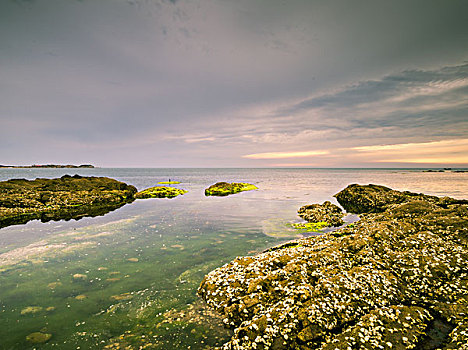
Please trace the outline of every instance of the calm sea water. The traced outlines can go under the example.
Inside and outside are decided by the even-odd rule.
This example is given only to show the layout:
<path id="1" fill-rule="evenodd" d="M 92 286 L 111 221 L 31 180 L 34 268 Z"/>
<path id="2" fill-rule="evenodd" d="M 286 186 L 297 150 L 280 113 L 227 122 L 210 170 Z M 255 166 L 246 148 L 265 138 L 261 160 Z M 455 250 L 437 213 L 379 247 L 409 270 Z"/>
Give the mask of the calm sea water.
<path id="1" fill-rule="evenodd" d="M 188 190 L 188 194 L 172 199 L 139 200 L 101 217 L 43 223 L 37 221 L 0 229 L 0 349 L 99 349 L 110 343 L 122 341 L 139 346 L 146 343 L 150 348 L 173 349 L 203 349 L 222 343 L 229 334 L 217 327 L 196 296 L 196 289 L 206 273 L 240 255 L 256 254 L 269 247 L 301 235 L 289 227 L 288 223 L 299 222 L 296 212 L 300 206 L 335 199 L 331 196 L 352 183 L 385 185 L 395 189 L 468 199 L 468 173 L 428 173 L 413 169 L 134 169 L 0 169 L 0 181 L 12 178 L 52 178 L 64 175 L 108 176 L 135 186 L 140 190 L 169 179 L 182 182 L 178 187 Z M 219 181 L 255 183 L 260 189 L 221 198 L 204 196 L 204 188 Z M 31 345 L 26 340 L 26 335 L 39 331 L 52 334 L 50 341 L 42 345 Z"/>

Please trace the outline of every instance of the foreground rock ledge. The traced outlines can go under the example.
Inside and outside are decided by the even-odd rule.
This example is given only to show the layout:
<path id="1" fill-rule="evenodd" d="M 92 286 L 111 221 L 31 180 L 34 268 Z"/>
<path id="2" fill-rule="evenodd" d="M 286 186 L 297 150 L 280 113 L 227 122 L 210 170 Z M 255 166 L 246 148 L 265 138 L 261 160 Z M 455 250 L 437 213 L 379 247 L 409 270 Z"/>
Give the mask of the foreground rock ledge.
<path id="1" fill-rule="evenodd" d="M 198 292 L 209 305 L 223 315 L 225 324 L 234 330 L 234 336 L 222 349 L 451 349 L 468 349 L 468 201 L 395 191 L 382 186 L 372 185 L 365 186 L 351 185 L 336 196 L 341 205 L 350 212 L 363 213 L 360 221 L 340 230 L 344 236 L 337 237 L 327 234 L 322 236 L 298 240 L 272 249 L 257 256 L 239 258 L 208 274 L 201 284 Z"/>
<path id="2" fill-rule="evenodd" d="M 135 187 L 116 180 L 104 177 L 82 177 L 78 175 L 72 176 L 66 175 L 56 179 L 38 179 L 34 180 L 16 179 L 0 182 L 0 228 L 11 225 L 25 223 L 31 220 L 38 219 L 44 221 L 66 219 L 76 219 L 86 216 L 95 216 L 104 214 L 134 200 L 134 195 L 137 191 Z"/>

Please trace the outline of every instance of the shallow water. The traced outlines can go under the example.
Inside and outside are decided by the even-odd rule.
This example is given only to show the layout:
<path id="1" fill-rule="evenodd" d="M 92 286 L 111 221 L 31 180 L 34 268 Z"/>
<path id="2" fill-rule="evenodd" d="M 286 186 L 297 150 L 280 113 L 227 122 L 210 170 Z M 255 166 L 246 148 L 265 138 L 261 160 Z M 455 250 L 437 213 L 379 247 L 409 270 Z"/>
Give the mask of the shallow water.
<path id="1" fill-rule="evenodd" d="M 203 308 L 196 295 L 196 289 L 206 273 L 240 255 L 255 254 L 269 247 L 298 236 L 298 232 L 288 227 L 288 223 L 299 222 L 296 212 L 300 206 L 335 199 L 331 196 L 350 183 L 377 183 L 397 189 L 458 198 L 468 198 L 468 173 L 426 173 L 414 170 L 331 169 L 0 169 L 0 180 L 14 178 L 59 177 L 65 174 L 109 176 L 142 189 L 168 179 L 180 181 L 176 187 L 187 189 L 188 193 L 174 199 L 138 200 L 104 216 L 79 220 L 42 223 L 35 221 L 26 224 L 0 229 L 0 349 L 54 348 L 67 349 L 97 349 L 120 340 L 135 345 L 152 343 L 151 347 L 166 349 L 199 349 L 222 343 L 228 335 Z M 250 182 L 257 185 L 259 190 L 220 198 L 203 196 L 203 189 L 218 181 Z M 28 334 L 41 330 L 53 336 L 47 344 L 31 346 L 25 339 Z M 34 313 L 24 311 L 31 306 L 41 307 Z"/>

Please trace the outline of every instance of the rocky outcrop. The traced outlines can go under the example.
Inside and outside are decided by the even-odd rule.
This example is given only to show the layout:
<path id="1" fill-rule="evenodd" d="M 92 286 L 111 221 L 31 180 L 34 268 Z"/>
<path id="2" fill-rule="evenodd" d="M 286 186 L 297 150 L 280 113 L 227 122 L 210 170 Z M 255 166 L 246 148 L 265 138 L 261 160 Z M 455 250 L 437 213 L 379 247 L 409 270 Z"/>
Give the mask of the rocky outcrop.
<path id="1" fill-rule="evenodd" d="M 137 191 L 135 187 L 116 180 L 104 177 L 82 177 L 78 175 L 72 176 L 66 175 L 56 179 L 38 179 L 34 180 L 16 179 L 0 182 L 0 228 L 11 225 L 25 223 L 31 220 L 38 219 L 44 222 L 49 220 L 76 219 L 86 216 L 95 216 L 104 214 L 134 200 L 134 195 Z"/>
<path id="2" fill-rule="evenodd" d="M 370 184 L 365 186 L 354 184 L 349 186 L 334 196 L 347 212 L 359 214 L 362 213 L 374 213 L 383 212 L 392 205 L 410 202 L 419 201 L 436 204 L 442 207 L 446 207 L 452 204 L 468 204 L 468 200 L 459 200 L 447 197 L 440 198 L 438 197 L 404 191 L 405 192 L 396 191 L 384 186 Z"/>
<path id="3" fill-rule="evenodd" d="M 187 191 L 185 190 L 180 189 L 172 187 L 164 186 L 158 186 L 156 187 L 152 187 L 139 192 L 135 194 L 135 198 L 141 199 L 150 198 L 173 198 L 180 195 L 187 193 Z"/>
<path id="4" fill-rule="evenodd" d="M 326 200 L 323 204 L 316 204 L 308 205 L 301 207 L 298 211 L 298 215 L 305 220 L 311 223 L 323 222 L 327 224 L 326 226 L 330 226 L 336 227 L 340 226 L 344 224 L 343 217 L 345 215 L 340 208 L 336 205 Z"/>
<path id="5" fill-rule="evenodd" d="M 363 213 L 360 221 L 339 230 L 339 235 L 328 234 L 294 241 L 255 256 L 239 258 L 209 273 L 200 285 L 199 294 L 210 306 L 223 315 L 225 325 L 235 331 L 233 337 L 222 349 L 448 349 L 468 349 L 468 206 L 466 201 L 395 191 L 382 186 L 371 185 L 367 186 L 351 185 L 336 196 L 341 205 L 350 212 Z"/>
<path id="6" fill-rule="evenodd" d="M 219 182 L 211 186 L 205 190 L 205 196 L 225 196 L 236 193 L 258 189 L 256 186 L 248 183 L 235 183 Z"/>

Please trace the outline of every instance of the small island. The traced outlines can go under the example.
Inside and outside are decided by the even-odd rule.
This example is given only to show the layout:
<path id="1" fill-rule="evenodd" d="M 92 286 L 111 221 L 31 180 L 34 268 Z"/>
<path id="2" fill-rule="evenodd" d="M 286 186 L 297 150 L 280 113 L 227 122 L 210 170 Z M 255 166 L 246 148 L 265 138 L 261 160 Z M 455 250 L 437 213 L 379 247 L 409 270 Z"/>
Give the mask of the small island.
<path id="1" fill-rule="evenodd" d="M 225 196 L 236 193 L 258 189 L 255 185 L 247 183 L 235 183 L 219 182 L 205 189 L 205 196 Z"/>
<path id="2" fill-rule="evenodd" d="M 63 165 L 51 164 L 48 164 L 44 165 L 22 165 L 18 166 L 8 165 L 0 165 L 0 168 L 95 168 L 95 166 L 90 164 L 74 165 Z"/>
<path id="3" fill-rule="evenodd" d="M 372 185 L 350 185 L 335 196 L 342 207 L 349 213 L 360 214 L 360 220 L 336 231 L 318 236 L 296 240 L 270 249 L 259 255 L 240 257 L 208 274 L 201 283 L 198 293 L 212 308 L 221 314 L 224 324 L 234 332 L 231 338 L 222 349 L 321 349 L 325 350 L 373 348 L 378 349 L 462 349 L 468 342 L 468 285 L 467 281 L 468 261 L 468 201 L 393 190 L 384 186 Z M 301 212 L 319 222 L 332 221 L 323 205 L 306 208 Z"/>

